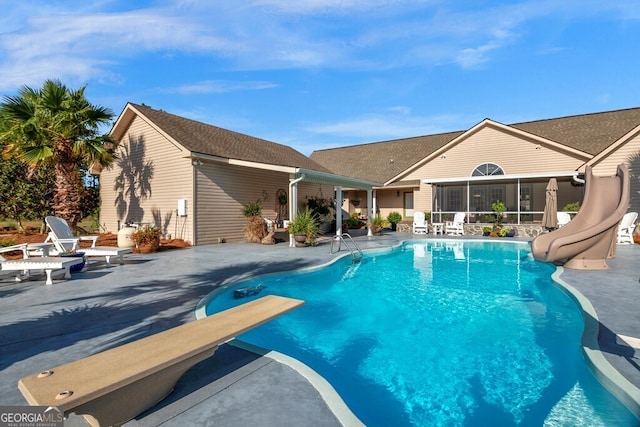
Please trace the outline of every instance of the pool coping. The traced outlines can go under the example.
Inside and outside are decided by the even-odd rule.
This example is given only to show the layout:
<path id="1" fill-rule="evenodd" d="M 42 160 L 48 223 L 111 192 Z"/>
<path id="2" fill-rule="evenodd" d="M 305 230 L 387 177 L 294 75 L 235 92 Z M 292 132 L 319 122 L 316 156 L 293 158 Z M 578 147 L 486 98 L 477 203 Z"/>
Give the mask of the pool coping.
<path id="1" fill-rule="evenodd" d="M 581 309 L 584 322 L 584 329 L 581 340 L 582 351 L 586 361 L 592 372 L 603 385 L 608 390 L 626 406 L 640 420 L 640 390 L 619 372 L 605 357 L 598 340 L 600 320 L 595 309 L 590 300 L 574 287 L 559 277 L 565 269 L 561 266 L 557 266 L 551 277 L 555 285 L 573 299 Z"/>

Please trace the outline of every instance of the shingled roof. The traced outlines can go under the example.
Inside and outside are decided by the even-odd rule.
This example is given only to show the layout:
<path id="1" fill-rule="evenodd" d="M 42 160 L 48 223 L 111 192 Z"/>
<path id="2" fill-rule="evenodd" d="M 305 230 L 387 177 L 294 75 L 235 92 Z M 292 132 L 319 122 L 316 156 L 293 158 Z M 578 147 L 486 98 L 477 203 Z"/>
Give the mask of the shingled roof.
<path id="1" fill-rule="evenodd" d="M 636 127 L 640 125 L 640 108 L 627 109 L 572 116 L 513 124 L 510 126 L 541 137 L 563 144 L 569 147 L 583 151 L 592 155 L 596 155 Z"/>
<path id="2" fill-rule="evenodd" d="M 311 156 L 313 160 L 329 168 L 335 173 L 347 176 L 374 181 L 385 182 L 406 170 L 465 132 L 460 131 L 447 133 L 403 139 L 314 151 Z"/>
<path id="3" fill-rule="evenodd" d="M 291 147 L 189 119 L 148 107 L 130 103 L 133 107 L 164 132 L 188 150 L 194 153 L 215 156 L 223 158 L 275 165 L 299 168 L 327 173 L 332 172 Z"/>
<path id="4" fill-rule="evenodd" d="M 403 172 L 466 132 L 465 130 L 447 133 L 386 141 L 316 151 L 311 154 L 312 159 L 339 174 L 369 180 L 386 182 Z M 640 108 L 621 110 L 518 123 L 509 126 L 592 155 L 598 154 L 640 124 Z"/>

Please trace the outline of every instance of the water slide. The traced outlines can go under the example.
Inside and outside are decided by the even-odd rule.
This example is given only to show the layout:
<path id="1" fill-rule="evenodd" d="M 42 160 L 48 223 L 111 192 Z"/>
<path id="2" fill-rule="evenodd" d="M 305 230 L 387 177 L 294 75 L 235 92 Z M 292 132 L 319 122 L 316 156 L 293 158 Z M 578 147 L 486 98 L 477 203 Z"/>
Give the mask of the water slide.
<path id="1" fill-rule="evenodd" d="M 554 231 L 540 235 L 531 242 L 531 251 L 536 260 L 546 262 L 562 262 L 566 260 L 564 267 L 573 269 L 596 270 L 609 269 L 606 259 L 615 256 L 616 234 L 618 225 L 628 208 L 630 197 L 630 180 L 628 167 L 625 163 L 617 166 L 617 174 L 613 176 L 594 176 L 590 166 L 585 169 L 585 196 L 580 210 L 568 224 Z"/>

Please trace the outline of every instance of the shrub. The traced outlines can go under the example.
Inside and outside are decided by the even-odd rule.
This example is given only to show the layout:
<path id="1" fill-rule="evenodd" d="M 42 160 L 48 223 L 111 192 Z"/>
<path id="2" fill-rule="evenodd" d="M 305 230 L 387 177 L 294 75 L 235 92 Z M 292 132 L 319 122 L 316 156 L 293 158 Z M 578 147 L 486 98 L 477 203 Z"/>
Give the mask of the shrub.
<path id="1" fill-rule="evenodd" d="M 145 226 L 134 233 L 133 232 L 132 238 L 135 243 L 140 246 L 151 244 L 158 240 L 161 234 L 160 228 L 155 226 Z"/>
<path id="2" fill-rule="evenodd" d="M 391 211 L 387 217 L 388 222 L 394 224 L 396 224 L 402 220 L 402 217 L 400 213 L 393 211 L 392 213 Z"/>
<path id="3" fill-rule="evenodd" d="M 243 214 L 245 217 L 260 216 L 261 216 L 262 212 L 262 208 L 261 201 L 259 198 L 256 202 L 250 202 L 244 205 L 242 209 Z"/>

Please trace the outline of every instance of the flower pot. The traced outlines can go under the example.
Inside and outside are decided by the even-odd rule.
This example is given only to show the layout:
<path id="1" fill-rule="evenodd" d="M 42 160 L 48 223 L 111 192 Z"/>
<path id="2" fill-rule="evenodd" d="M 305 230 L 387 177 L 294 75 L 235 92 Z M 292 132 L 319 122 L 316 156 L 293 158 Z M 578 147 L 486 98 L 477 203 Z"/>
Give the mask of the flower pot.
<path id="1" fill-rule="evenodd" d="M 391 230 L 395 232 L 396 230 L 397 232 L 397 223 L 391 223 Z"/>
<path id="2" fill-rule="evenodd" d="M 296 247 L 305 247 L 306 245 L 306 240 L 307 236 L 304 234 L 294 234 L 294 240 L 296 243 Z"/>
<path id="3" fill-rule="evenodd" d="M 160 245 L 160 235 L 149 239 L 146 239 L 145 242 L 141 243 L 137 245 L 138 251 L 140 253 L 145 254 L 152 253 L 157 251 Z"/>
<path id="4" fill-rule="evenodd" d="M 79 257 L 83 258 L 81 263 L 70 266 L 70 272 L 79 272 L 85 267 L 86 263 L 86 259 L 84 256 L 84 252 L 75 252 L 77 253 L 69 254 L 62 254 L 59 256 L 64 257 Z"/>

